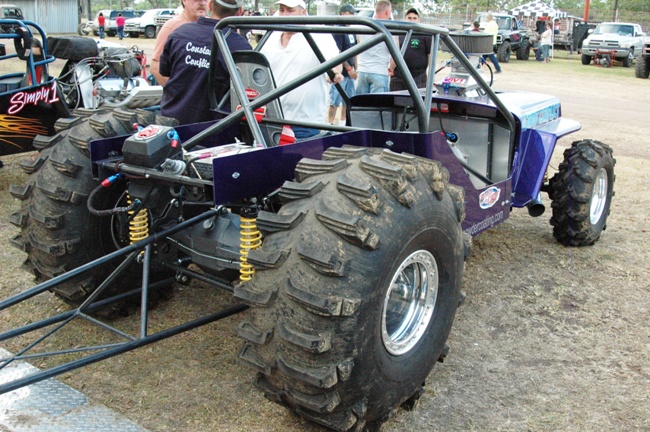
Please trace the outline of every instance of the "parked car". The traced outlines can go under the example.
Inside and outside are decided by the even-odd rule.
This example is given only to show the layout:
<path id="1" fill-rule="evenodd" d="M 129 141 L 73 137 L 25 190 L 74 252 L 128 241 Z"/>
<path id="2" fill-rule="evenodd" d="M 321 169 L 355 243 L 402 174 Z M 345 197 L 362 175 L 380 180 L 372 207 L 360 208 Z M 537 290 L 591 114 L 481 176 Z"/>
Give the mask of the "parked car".
<path id="1" fill-rule="evenodd" d="M 630 67 L 635 57 L 641 56 L 645 34 L 639 24 L 618 22 L 606 22 L 598 25 L 594 31 L 585 39 L 582 45 L 582 65 L 589 65 L 594 57 L 610 52 L 614 52 L 616 60 L 622 61 L 624 67 Z"/>
<path id="2" fill-rule="evenodd" d="M 176 15 L 183 13 L 183 6 L 178 6 L 172 13 L 168 15 L 158 15 L 154 17 L 154 23 L 156 30 L 156 36 L 160 30 L 165 23 Z"/>
<path id="3" fill-rule="evenodd" d="M 21 8 L 15 5 L 11 4 L 4 4 L 0 6 L 0 19 L 10 19 L 23 20 L 25 19 Z M 9 25 L 4 24 L 0 26 L 0 33 L 13 33 L 13 27 Z"/>
<path id="4" fill-rule="evenodd" d="M 105 31 L 108 36 L 114 36 L 117 34 L 117 30 L 116 19 L 119 13 L 127 20 L 133 18 L 138 18 L 142 16 L 145 11 L 139 10 L 127 9 L 122 10 L 100 10 L 97 16 L 99 16 L 99 13 L 103 13 L 103 16 L 106 18 Z M 96 17 L 92 25 L 92 30 L 94 35 L 98 36 L 99 32 L 98 28 L 99 26 L 98 21 Z"/>
<path id="5" fill-rule="evenodd" d="M 155 38 L 156 34 L 156 27 L 155 18 L 159 16 L 173 16 L 175 9 L 171 8 L 160 8 L 158 9 L 151 9 L 147 11 L 140 17 L 127 19 L 125 22 L 125 33 L 128 33 L 130 37 L 137 38 L 141 33 L 147 38 Z"/>

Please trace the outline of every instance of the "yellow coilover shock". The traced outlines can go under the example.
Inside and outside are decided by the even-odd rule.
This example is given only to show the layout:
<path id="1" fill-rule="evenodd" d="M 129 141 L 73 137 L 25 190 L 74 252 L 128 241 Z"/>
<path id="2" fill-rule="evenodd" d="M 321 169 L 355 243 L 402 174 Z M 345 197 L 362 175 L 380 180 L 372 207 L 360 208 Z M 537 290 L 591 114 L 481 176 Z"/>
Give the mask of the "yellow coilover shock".
<path id="1" fill-rule="evenodd" d="M 240 272 L 240 281 L 250 281 L 254 272 L 254 268 L 248 261 L 249 252 L 260 247 L 262 243 L 262 236 L 256 225 L 257 211 L 257 207 L 245 207 L 240 214 Z"/>
<path id="2" fill-rule="evenodd" d="M 133 244 L 148 237 L 149 235 L 149 223 L 148 212 L 145 208 L 141 208 L 134 217 L 135 210 L 128 211 L 129 217 L 129 234 L 130 244 Z M 131 197 L 127 194 L 127 204 L 131 206 Z"/>

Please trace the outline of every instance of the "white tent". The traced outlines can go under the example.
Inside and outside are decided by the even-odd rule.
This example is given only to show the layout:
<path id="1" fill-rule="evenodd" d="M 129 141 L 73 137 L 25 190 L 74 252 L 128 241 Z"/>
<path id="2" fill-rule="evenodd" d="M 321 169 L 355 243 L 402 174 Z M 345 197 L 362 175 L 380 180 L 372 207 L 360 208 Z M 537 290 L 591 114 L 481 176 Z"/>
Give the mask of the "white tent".
<path id="1" fill-rule="evenodd" d="M 559 10 L 541 1 L 533 1 L 509 10 L 512 15 L 527 17 L 535 17 L 539 19 L 548 18 L 554 19 L 567 17 L 567 13 Z"/>

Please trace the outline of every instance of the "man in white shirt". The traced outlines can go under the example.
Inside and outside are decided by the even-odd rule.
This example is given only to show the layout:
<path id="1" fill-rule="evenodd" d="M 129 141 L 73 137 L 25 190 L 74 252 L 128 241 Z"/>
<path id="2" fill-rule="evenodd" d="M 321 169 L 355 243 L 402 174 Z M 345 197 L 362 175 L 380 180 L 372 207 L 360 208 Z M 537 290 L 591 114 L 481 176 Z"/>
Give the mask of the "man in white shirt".
<path id="1" fill-rule="evenodd" d="M 282 86 L 301 77 L 307 72 L 317 67 L 320 63 L 302 33 L 282 32 L 273 32 L 261 50 L 269 62 L 277 85 Z M 328 76 L 324 74 L 281 97 L 281 101 L 284 117 L 290 120 L 327 123 L 328 99 L 330 84 Z M 332 34 L 311 33 L 326 60 L 331 59 L 340 53 Z M 280 0 L 275 3 L 279 8 L 279 16 L 306 16 L 306 3 L 302 0 Z M 319 133 L 318 129 L 305 128 L 292 126 L 296 139 L 303 139 L 311 137 Z M 339 83 L 343 80 L 342 65 L 338 66 L 332 69 L 335 73 L 334 82 Z"/>
<path id="2" fill-rule="evenodd" d="M 391 60 L 391 56 L 386 44 L 382 42 L 358 55 L 358 67 L 357 65 L 358 76 L 356 90 L 357 94 L 385 92 L 389 91 L 389 69 Z M 375 7 L 375 13 L 373 18 L 379 20 L 390 20 L 392 16 L 392 8 L 391 3 L 387 0 L 378 0 Z M 358 35 L 358 39 L 359 43 L 369 39 L 373 35 Z"/>

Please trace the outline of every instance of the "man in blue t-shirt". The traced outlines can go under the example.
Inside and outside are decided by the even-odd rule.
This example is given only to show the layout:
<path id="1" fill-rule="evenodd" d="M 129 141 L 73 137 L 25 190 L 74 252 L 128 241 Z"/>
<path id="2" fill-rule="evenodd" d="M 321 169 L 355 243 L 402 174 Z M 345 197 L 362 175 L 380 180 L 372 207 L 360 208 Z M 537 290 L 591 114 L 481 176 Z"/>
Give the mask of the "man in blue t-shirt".
<path id="1" fill-rule="evenodd" d="M 210 65 L 213 30 L 220 19 L 230 16 L 240 15 L 242 12 L 243 0 L 212 0 L 210 4 L 210 17 L 200 17 L 197 22 L 182 25 L 169 36 L 160 59 L 160 74 L 169 77 L 164 89 L 161 105 L 162 115 L 178 119 L 180 125 L 208 121 L 216 118 L 210 110 L 207 87 L 208 83 L 209 67 L 216 68 L 215 98 L 220 101 L 229 89 L 230 77 L 222 53 L 218 54 L 216 65 Z M 234 31 L 229 34 L 226 40 L 231 51 L 252 50 L 251 46 L 245 38 Z M 229 110 L 229 104 L 225 104 L 224 109 Z"/>

